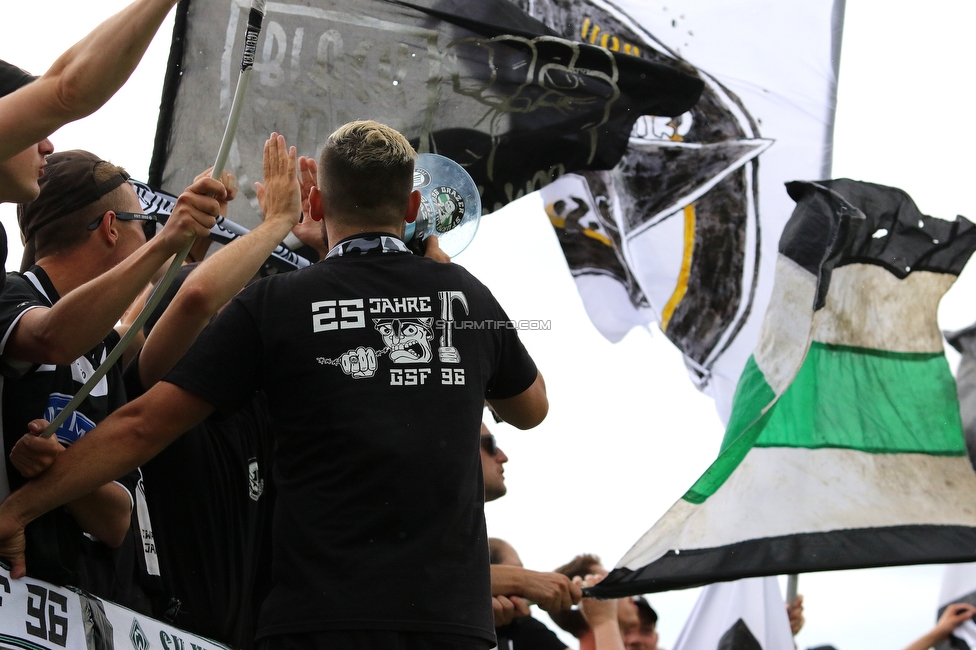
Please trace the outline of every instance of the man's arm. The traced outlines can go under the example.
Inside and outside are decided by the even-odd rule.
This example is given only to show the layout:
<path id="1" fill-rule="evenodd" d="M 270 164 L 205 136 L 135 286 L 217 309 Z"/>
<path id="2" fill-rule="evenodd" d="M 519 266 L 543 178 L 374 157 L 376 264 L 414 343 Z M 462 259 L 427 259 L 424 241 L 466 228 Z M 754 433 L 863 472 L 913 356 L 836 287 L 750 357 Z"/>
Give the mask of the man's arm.
<path id="1" fill-rule="evenodd" d="M 66 505 L 65 508 L 82 530 L 113 548 L 121 544 L 130 526 L 132 500 L 128 491 L 120 484 L 111 482 Z M 39 436 L 50 424 L 45 420 L 39 419 L 28 423 L 28 432 L 15 445 L 10 454 L 11 463 L 26 478 L 32 478 L 39 475 L 48 468 L 65 449 L 56 436 L 45 438 Z"/>
<path id="2" fill-rule="evenodd" d="M 39 477 L 15 492 L 0 505 L 0 556 L 12 563 L 11 577 L 18 578 L 26 574 L 24 554 L 24 527 L 43 513 L 80 498 L 101 486 L 145 463 L 173 440 L 211 414 L 214 408 L 204 400 L 185 390 L 167 382 L 159 382 L 143 396 L 118 410 L 58 456 L 52 466 Z"/>
<path id="3" fill-rule="evenodd" d="M 548 401 L 544 379 L 539 372 L 531 387 L 511 398 L 487 400 L 491 407 L 504 421 L 520 429 L 527 429 L 535 427 L 543 421 L 548 412 Z"/>
<path id="4" fill-rule="evenodd" d="M 2 352 L 5 357 L 34 363 L 69 364 L 89 350 L 108 334 L 128 307 L 143 289 L 157 269 L 194 238 L 207 236 L 215 221 L 213 216 L 218 210 L 218 198 L 224 195 L 224 186 L 218 181 L 207 178 L 194 183 L 179 198 L 173 213 L 166 225 L 153 239 L 111 270 L 70 292 L 49 309 L 37 308 L 26 312 L 17 323 Z"/>
<path id="5" fill-rule="evenodd" d="M 567 610 L 574 604 L 579 602 L 582 596 L 581 589 L 572 583 L 569 578 L 561 574 L 528 570 L 521 567 L 507 565 L 493 564 L 491 568 L 491 592 L 493 596 L 518 596 L 533 602 L 546 611 L 554 611 Z"/>
<path id="6" fill-rule="evenodd" d="M 624 650 L 624 644 L 617 616 L 617 600 L 601 600 L 590 598 L 583 598 L 580 602 L 580 609 L 586 622 L 594 633 L 594 644 L 596 650 Z M 586 576 L 585 581 L 577 576 L 573 581 L 575 585 L 582 587 L 583 585 L 592 586 L 603 580 L 607 576 L 592 574 Z"/>
<path id="7" fill-rule="evenodd" d="M 130 526 L 132 502 L 128 491 L 117 482 L 110 482 L 97 488 L 88 494 L 64 505 L 65 509 L 83 531 L 110 547 L 115 548 L 121 545 Z"/>
<path id="8" fill-rule="evenodd" d="M 87 36 L 65 52 L 44 75 L 32 83 L 0 99 L 0 160 L 5 160 L 42 140 L 63 125 L 92 113 L 105 103 L 126 81 L 141 59 L 158 28 L 176 0 L 138 0 L 102 23 Z"/>
<path id="9" fill-rule="evenodd" d="M 240 291 L 297 223 L 300 215 L 300 199 L 296 168 L 296 153 L 294 148 L 288 149 L 283 136 L 273 134 L 266 143 L 264 156 L 265 184 L 258 184 L 258 196 L 265 218 L 256 228 L 218 251 L 191 273 L 152 331 L 143 348 L 139 362 L 139 375 L 143 387 L 150 387 L 165 375 L 185 353 L 218 310 Z"/>
<path id="10" fill-rule="evenodd" d="M 955 603 L 947 606 L 934 628 L 905 648 L 905 650 L 928 650 L 932 647 L 948 639 L 956 628 L 976 616 L 976 607 L 963 603 Z"/>

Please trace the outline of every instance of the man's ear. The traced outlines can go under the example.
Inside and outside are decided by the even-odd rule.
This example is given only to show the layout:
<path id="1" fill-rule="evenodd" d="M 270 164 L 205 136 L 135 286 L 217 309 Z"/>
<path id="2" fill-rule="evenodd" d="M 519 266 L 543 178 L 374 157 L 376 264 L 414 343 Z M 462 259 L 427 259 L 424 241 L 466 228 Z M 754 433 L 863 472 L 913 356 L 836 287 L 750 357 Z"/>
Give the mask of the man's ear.
<path id="1" fill-rule="evenodd" d="M 101 238 L 110 246 L 114 246 L 118 240 L 120 235 L 118 226 L 119 222 L 116 218 L 116 212 L 109 210 L 102 217 L 98 227 L 95 229 L 94 233 Z"/>
<path id="2" fill-rule="evenodd" d="M 322 197 L 320 192 L 317 186 L 313 186 L 310 190 L 309 195 L 309 202 L 311 214 L 309 215 L 313 221 L 321 221 L 324 216 Z"/>
<path id="3" fill-rule="evenodd" d="M 412 223 L 416 220 L 421 202 L 421 194 L 419 190 L 413 190 L 411 193 L 407 209 L 404 215 L 404 223 Z"/>

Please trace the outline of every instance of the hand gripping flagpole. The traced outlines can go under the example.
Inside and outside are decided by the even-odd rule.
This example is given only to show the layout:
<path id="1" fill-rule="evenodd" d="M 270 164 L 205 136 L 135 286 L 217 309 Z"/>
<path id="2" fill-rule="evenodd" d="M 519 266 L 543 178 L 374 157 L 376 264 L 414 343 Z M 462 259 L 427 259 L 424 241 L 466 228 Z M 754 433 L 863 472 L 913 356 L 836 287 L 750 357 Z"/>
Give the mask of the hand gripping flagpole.
<path id="1" fill-rule="evenodd" d="M 184 262 L 196 238 L 193 239 L 176 255 L 166 273 L 157 285 L 140 313 L 119 342 L 74 397 L 40 435 L 46 438 L 54 434 L 91 392 L 108 371 L 113 366 L 156 308 Z M 246 29 L 241 71 L 226 126 L 213 167 L 211 178 L 219 180 L 224 169 L 237 128 L 252 70 L 265 11 L 266 0 L 252 0 Z"/>

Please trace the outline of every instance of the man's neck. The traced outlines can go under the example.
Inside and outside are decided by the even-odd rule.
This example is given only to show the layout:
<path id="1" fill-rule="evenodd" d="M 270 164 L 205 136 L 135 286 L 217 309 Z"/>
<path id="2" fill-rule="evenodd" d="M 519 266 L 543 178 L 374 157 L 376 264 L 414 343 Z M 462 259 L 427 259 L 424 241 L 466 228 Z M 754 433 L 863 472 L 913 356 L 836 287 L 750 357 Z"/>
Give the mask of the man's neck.
<path id="1" fill-rule="evenodd" d="M 333 223 L 328 225 L 328 242 L 330 251 L 341 241 L 349 237 L 367 233 L 383 233 L 392 235 L 402 239 L 403 235 L 403 228 L 384 227 L 370 227 L 366 228 L 353 226 L 344 226 Z"/>
<path id="2" fill-rule="evenodd" d="M 96 278 L 107 270 L 104 266 L 104 262 L 86 254 L 80 248 L 66 253 L 57 253 L 46 256 L 36 261 L 37 265 L 43 269 L 60 296 L 64 296 L 76 288 Z"/>

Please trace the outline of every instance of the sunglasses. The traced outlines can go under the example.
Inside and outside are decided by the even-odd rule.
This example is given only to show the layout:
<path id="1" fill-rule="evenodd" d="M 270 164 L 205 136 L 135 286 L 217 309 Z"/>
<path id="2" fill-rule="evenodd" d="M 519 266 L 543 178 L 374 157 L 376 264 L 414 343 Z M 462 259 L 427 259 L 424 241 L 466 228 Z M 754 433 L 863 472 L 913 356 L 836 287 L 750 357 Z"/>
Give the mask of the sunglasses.
<path id="1" fill-rule="evenodd" d="M 496 440 L 493 434 L 482 435 L 480 439 L 482 449 L 490 456 L 494 456 L 498 453 L 498 448 Z"/>
<path id="2" fill-rule="evenodd" d="M 151 215 L 127 212 L 115 212 L 116 219 L 123 221 L 140 221 L 144 222 L 142 226 L 147 242 L 156 234 L 156 225 L 159 221 L 155 215 Z M 96 230 L 104 217 L 104 214 L 87 226 L 87 230 L 92 231 Z"/>

